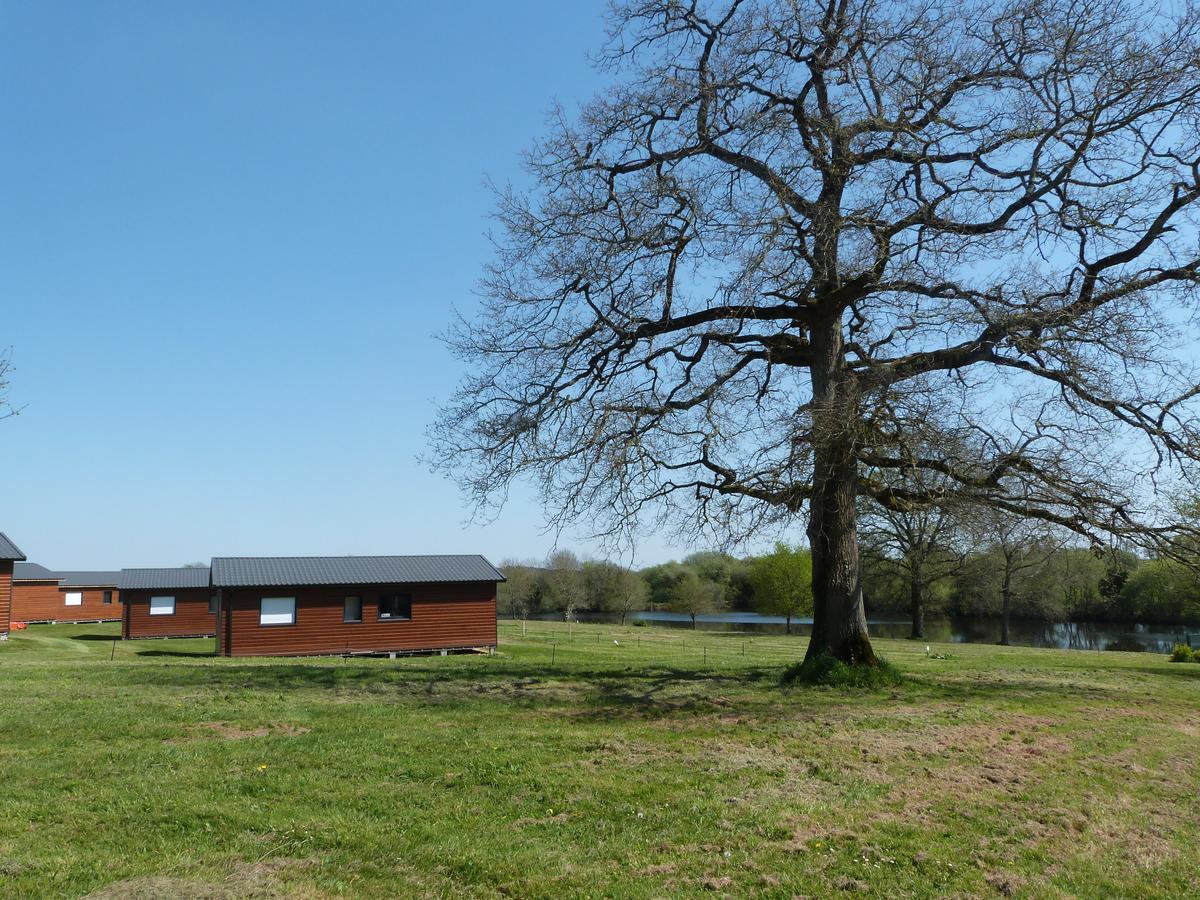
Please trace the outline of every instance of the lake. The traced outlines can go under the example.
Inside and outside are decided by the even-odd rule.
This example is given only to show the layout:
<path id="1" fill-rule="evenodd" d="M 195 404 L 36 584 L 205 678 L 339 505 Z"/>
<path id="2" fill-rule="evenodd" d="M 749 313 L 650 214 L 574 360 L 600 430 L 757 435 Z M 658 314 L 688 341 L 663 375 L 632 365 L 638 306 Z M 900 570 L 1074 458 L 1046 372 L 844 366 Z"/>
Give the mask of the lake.
<path id="1" fill-rule="evenodd" d="M 1168 653 L 1175 643 L 1185 642 L 1189 634 L 1194 647 L 1200 643 L 1200 626 L 1153 625 L 1129 622 L 1077 622 L 1055 623 L 1033 620 L 1011 619 L 1010 638 L 1013 645 L 1065 649 L 1140 651 Z M 926 639 L 932 642 L 957 643 L 999 643 L 1001 625 L 999 617 L 961 618 L 926 619 Z M 753 612 L 727 612 L 696 617 L 698 630 L 780 634 L 785 632 L 785 620 L 781 617 L 761 615 Z M 870 631 L 875 637 L 907 639 L 911 628 L 909 620 L 897 617 L 868 619 Z M 665 627 L 691 628 L 690 618 L 684 614 L 659 611 L 642 611 L 631 614 L 630 618 Z M 619 615 L 606 613 L 580 613 L 578 619 L 584 622 L 617 624 Z M 811 618 L 792 620 L 792 631 L 799 636 L 811 633 Z M 559 619 L 554 613 L 544 613 L 532 618 L 546 620 Z"/>

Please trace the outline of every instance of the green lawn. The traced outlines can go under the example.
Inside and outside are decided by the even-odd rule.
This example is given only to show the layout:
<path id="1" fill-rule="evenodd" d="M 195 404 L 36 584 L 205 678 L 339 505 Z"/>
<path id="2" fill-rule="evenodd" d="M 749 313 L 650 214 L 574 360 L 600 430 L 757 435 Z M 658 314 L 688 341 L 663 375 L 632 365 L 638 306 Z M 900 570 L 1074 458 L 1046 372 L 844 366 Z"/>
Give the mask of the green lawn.
<path id="1" fill-rule="evenodd" d="M 536 623 L 523 638 L 519 625 L 503 624 L 498 655 L 399 659 L 229 660 L 211 658 L 211 640 L 113 642 L 118 626 L 34 626 L 0 647 L 0 773 L 0 896 L 145 896 L 149 897 L 490 896 L 827 895 L 845 889 L 880 896 L 1198 896 L 1200 886 L 1200 665 L 1170 664 L 1157 655 L 938 645 L 927 658 L 924 644 L 880 641 L 876 647 L 905 673 L 905 685 L 877 693 L 778 687 L 780 668 L 803 653 L 803 638 L 738 636 Z"/>

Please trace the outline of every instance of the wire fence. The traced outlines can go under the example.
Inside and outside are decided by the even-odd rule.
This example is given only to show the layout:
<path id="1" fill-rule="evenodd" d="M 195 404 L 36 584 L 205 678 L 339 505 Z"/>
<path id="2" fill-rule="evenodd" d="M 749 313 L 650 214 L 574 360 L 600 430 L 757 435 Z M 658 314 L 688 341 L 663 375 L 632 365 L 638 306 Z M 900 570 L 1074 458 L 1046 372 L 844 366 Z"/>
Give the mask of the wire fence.
<path id="1" fill-rule="evenodd" d="M 499 629 L 501 650 L 507 645 L 527 651 L 535 648 L 548 655 L 550 662 L 587 659 L 610 662 L 638 662 L 646 664 L 722 667 L 741 667 L 765 665 L 784 665 L 802 658 L 807 645 L 806 637 L 753 636 L 748 634 L 691 632 L 680 634 L 646 628 L 625 628 L 539 622 L 535 624 L 502 622 Z"/>

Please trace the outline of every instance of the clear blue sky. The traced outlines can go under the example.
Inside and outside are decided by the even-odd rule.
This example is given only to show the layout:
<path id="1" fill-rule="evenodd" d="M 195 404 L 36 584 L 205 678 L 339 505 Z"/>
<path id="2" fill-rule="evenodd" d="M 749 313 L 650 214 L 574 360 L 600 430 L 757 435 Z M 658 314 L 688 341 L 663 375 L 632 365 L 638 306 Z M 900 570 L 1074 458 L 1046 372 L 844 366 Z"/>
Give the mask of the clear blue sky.
<path id="1" fill-rule="evenodd" d="M 452 305 L 467 309 L 488 248 L 485 236 L 491 200 L 482 179 L 520 179 L 519 152 L 539 134 L 554 98 L 573 106 L 599 83 L 586 57 L 603 40 L 602 1 L 438 2 L 0 2 L 0 345 L 13 350 L 12 398 L 24 412 L 0 424 L 0 526 L 36 561 L 61 568 L 173 565 L 223 554 L 482 552 L 495 559 L 544 555 L 552 543 L 531 495 L 518 496 L 496 524 L 469 526 L 455 486 L 427 473 L 416 460 L 437 401 L 448 394 L 460 372 L 435 336 L 450 321 Z M 641 546 L 640 562 L 658 561 L 675 553 L 658 540 Z M 568 534 L 561 543 L 587 551 L 587 544 Z"/>

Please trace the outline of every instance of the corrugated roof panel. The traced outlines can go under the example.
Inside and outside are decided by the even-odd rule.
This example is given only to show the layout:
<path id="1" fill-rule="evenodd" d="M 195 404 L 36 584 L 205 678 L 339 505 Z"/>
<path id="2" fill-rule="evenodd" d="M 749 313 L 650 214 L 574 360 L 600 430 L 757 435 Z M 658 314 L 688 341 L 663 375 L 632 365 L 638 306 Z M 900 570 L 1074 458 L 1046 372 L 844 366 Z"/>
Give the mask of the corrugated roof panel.
<path id="1" fill-rule="evenodd" d="M 61 580 L 61 584 L 65 586 L 82 587 L 116 587 L 121 573 L 117 571 L 61 571 L 56 573 Z"/>
<path id="2" fill-rule="evenodd" d="M 15 562 L 13 570 L 13 581 L 57 581 L 61 577 L 57 573 L 39 564 L 26 562 Z"/>
<path id="3" fill-rule="evenodd" d="M 212 584 L 217 587 L 243 587 L 300 585 L 397 584 L 447 582 L 499 582 L 505 580 L 503 575 L 481 555 L 423 555 L 417 556 L 270 557 L 226 557 L 212 559 Z"/>
<path id="4" fill-rule="evenodd" d="M 4 533 L 0 532 L 0 560 L 9 561 L 24 561 L 26 556 Z"/>
<path id="5" fill-rule="evenodd" d="M 187 568 L 145 568 L 121 570 L 116 586 L 121 590 L 156 590 L 202 588 L 208 587 L 210 583 L 210 569 L 202 567 L 189 567 Z"/>

